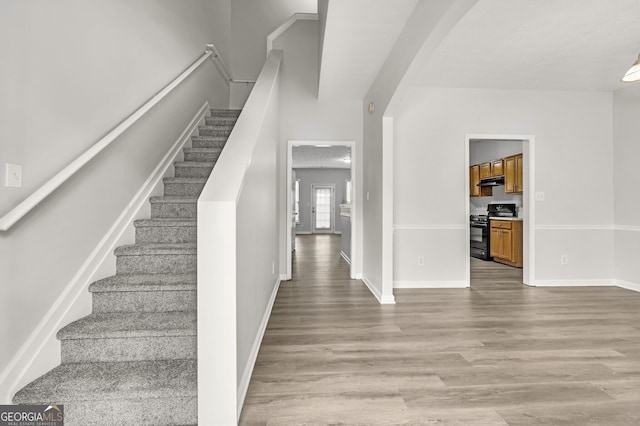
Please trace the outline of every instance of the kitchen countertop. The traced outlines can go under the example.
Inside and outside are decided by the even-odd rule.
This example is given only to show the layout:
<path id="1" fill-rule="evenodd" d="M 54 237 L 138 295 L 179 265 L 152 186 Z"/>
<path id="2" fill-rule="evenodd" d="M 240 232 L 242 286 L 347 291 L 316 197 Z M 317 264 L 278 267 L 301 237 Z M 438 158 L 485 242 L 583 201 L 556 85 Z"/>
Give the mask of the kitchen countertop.
<path id="1" fill-rule="evenodd" d="M 496 220 L 513 221 L 523 221 L 523 218 L 521 217 L 491 217 L 488 219 L 492 220 Z"/>

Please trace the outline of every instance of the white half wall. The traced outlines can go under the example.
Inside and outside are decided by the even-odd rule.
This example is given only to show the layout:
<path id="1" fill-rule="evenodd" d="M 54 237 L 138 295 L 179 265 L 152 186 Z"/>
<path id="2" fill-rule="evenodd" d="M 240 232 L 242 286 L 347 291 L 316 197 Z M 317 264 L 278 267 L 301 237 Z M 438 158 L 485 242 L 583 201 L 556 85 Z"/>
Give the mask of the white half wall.
<path id="1" fill-rule="evenodd" d="M 465 229 L 469 223 L 465 211 L 465 134 L 535 134 L 535 189 L 545 192 L 545 201 L 536 203 L 536 279 L 547 281 L 576 279 L 591 280 L 613 279 L 613 195 L 612 94 L 600 92 L 562 92 L 449 89 L 414 87 L 399 107 L 395 122 L 394 181 L 394 216 L 396 229 L 409 228 L 396 233 L 395 248 L 403 256 L 394 256 L 394 281 L 405 282 L 459 281 L 464 268 L 416 268 L 417 255 L 437 252 L 443 242 L 454 247 L 446 251 L 452 258 L 447 263 L 463 265 L 464 254 L 460 247 L 468 245 L 465 234 L 456 229 L 438 231 L 439 238 L 425 235 L 421 228 L 456 226 Z M 570 264 L 560 265 L 560 253 L 568 256 Z"/>

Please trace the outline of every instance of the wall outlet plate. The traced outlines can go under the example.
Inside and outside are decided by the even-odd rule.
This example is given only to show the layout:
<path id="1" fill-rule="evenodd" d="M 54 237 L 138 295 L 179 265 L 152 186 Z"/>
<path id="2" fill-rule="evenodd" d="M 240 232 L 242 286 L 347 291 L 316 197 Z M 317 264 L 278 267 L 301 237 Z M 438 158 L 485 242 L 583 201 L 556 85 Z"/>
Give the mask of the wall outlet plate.
<path id="1" fill-rule="evenodd" d="M 6 163 L 5 182 L 5 186 L 15 188 L 22 188 L 22 166 L 14 164 Z"/>
<path id="2" fill-rule="evenodd" d="M 535 196 L 536 201 L 545 201 L 545 192 L 541 191 L 536 191 Z"/>

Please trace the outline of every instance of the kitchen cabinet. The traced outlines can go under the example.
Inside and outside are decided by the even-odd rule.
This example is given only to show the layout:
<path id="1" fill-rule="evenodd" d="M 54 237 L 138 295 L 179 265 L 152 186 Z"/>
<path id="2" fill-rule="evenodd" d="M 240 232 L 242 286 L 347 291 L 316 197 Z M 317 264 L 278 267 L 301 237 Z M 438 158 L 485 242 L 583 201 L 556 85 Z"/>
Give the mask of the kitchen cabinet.
<path id="1" fill-rule="evenodd" d="M 491 168 L 491 164 L 492 163 L 488 162 L 487 163 L 483 163 L 479 165 L 480 175 L 480 179 L 484 179 L 492 177 Z"/>
<path id="2" fill-rule="evenodd" d="M 516 155 L 504 158 L 505 194 L 522 194 L 523 190 L 523 158 L 522 154 Z"/>
<path id="3" fill-rule="evenodd" d="M 470 167 L 469 175 L 470 195 L 472 197 L 491 196 L 493 191 L 491 187 L 479 187 L 478 185 L 480 181 L 480 165 L 475 165 Z"/>
<path id="4" fill-rule="evenodd" d="M 503 159 L 498 159 L 500 160 L 495 160 L 491 162 L 491 176 L 494 177 L 504 176 L 503 163 Z"/>
<path id="5" fill-rule="evenodd" d="M 490 222 L 490 254 L 494 259 L 494 261 L 506 264 L 510 266 L 519 267 L 523 267 L 523 232 L 522 221 L 496 220 L 491 219 Z"/>

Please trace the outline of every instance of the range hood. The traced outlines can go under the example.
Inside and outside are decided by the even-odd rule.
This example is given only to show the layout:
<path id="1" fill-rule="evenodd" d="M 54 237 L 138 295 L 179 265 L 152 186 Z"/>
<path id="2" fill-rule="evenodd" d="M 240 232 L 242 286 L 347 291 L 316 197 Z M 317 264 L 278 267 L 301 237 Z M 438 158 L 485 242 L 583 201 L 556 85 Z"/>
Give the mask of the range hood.
<path id="1" fill-rule="evenodd" d="M 498 177 L 494 177 L 490 178 L 482 179 L 478 185 L 480 187 L 488 187 L 504 185 L 504 176 L 500 176 Z"/>

